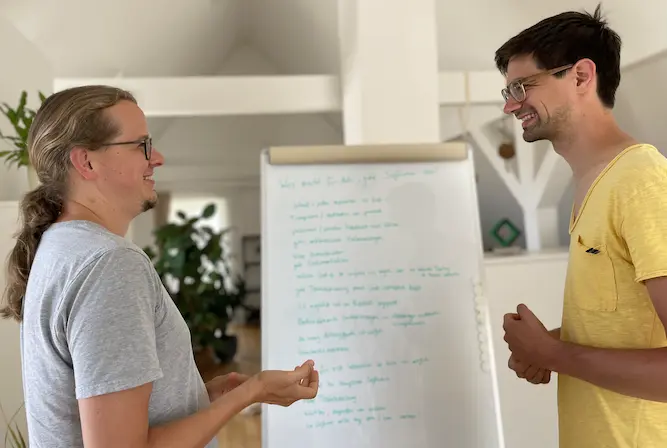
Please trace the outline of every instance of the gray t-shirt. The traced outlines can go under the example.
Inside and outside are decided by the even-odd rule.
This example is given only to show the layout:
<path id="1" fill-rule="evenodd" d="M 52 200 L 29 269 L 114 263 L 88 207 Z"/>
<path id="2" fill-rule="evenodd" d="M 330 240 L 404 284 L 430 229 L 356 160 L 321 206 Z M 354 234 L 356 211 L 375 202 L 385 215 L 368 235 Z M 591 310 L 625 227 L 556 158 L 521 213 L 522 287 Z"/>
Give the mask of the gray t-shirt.
<path id="1" fill-rule="evenodd" d="M 152 382 L 153 388 L 149 404 L 149 425 L 157 425 L 186 417 L 209 405 L 208 395 L 194 360 L 189 329 L 145 253 L 133 243 L 110 232 L 101 226 L 87 221 L 72 221 L 54 224 L 44 233 L 31 270 L 24 305 L 24 320 L 21 326 L 21 344 L 24 388 L 30 448 L 75 448 L 83 446 L 77 399 L 119 391 Z M 208 447 L 217 447 L 215 438 Z"/>

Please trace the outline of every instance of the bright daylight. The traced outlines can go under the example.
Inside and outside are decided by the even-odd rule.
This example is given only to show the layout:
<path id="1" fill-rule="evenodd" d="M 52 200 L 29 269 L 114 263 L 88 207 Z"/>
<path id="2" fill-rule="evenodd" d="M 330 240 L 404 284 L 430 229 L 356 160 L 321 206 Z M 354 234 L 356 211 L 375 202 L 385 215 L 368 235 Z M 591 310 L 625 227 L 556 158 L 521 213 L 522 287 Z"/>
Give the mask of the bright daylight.
<path id="1" fill-rule="evenodd" d="M 667 446 L 667 135 L 665 131 L 667 52 L 665 1 L 579 0 L 548 1 L 472 0 L 456 4 L 443 0 L 0 0 L 0 48 L 4 63 L 0 99 L 0 448 L 642 448 Z"/>

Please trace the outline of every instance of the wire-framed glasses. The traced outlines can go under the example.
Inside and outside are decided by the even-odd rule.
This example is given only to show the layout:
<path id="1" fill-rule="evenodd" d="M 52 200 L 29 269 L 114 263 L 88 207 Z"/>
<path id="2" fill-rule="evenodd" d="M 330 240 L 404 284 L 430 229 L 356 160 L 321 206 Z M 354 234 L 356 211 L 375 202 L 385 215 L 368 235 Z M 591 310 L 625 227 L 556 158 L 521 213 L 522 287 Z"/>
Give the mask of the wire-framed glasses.
<path id="1" fill-rule="evenodd" d="M 510 97 L 519 103 L 524 101 L 526 97 L 526 93 L 524 84 L 533 81 L 542 76 L 555 75 L 571 68 L 574 64 L 570 64 L 545 71 L 523 78 L 512 81 L 508 86 L 500 91 L 505 101 L 508 101 Z"/>

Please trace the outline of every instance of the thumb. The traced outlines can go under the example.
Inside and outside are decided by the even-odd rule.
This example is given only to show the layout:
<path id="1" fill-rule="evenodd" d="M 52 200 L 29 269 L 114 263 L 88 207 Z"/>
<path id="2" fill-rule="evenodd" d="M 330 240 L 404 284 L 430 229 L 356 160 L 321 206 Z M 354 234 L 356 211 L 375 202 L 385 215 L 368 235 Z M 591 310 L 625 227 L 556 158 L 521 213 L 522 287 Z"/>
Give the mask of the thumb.
<path id="1" fill-rule="evenodd" d="M 521 320 L 534 319 L 532 320 L 536 319 L 535 315 L 532 312 L 525 304 L 519 304 L 517 307 L 517 312 Z"/>

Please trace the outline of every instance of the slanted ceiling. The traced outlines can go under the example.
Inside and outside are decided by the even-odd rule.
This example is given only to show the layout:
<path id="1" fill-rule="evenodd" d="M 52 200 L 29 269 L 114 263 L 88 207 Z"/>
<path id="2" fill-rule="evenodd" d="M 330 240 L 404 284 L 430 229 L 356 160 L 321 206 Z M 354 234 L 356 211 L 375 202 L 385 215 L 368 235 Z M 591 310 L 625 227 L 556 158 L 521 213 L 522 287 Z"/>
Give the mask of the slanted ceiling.
<path id="1" fill-rule="evenodd" d="M 227 53 L 236 43 L 243 26 L 240 8 L 243 0 L 112 0 L 108 1 L 88 0 L 0 0 L 0 10 L 12 24 L 32 42 L 52 64 L 55 77 L 163 76 L 211 75 L 218 70 Z"/>
<path id="2" fill-rule="evenodd" d="M 0 12 L 42 52 L 53 65 L 55 77 L 131 76 L 181 76 L 213 74 L 218 72 L 230 49 L 239 44 L 254 45 L 285 73 L 336 73 L 338 69 L 338 41 L 337 0 L 124 0 L 102 1 L 79 0 L 0 0 Z M 468 0 L 454 4 L 448 0 L 437 0 L 436 17 L 438 28 L 440 69 L 445 70 L 468 70 L 493 69 L 493 52 L 505 39 L 546 16 L 570 9 L 594 9 L 599 0 L 551 0 L 527 2 L 523 0 Z M 612 25 L 624 39 L 624 62 L 634 63 L 667 48 L 667 28 L 663 25 L 667 12 L 667 3 L 663 0 L 643 0 L 640 7 L 626 0 L 605 0 L 603 7 Z"/>

